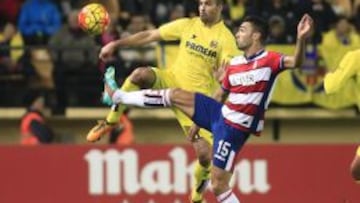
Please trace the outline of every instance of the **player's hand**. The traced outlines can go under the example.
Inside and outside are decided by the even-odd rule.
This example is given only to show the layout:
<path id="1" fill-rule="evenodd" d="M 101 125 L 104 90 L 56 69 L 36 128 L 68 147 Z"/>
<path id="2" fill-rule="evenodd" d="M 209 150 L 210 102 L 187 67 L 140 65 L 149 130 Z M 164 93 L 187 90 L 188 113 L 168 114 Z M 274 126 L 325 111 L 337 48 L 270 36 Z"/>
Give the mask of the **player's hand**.
<path id="1" fill-rule="evenodd" d="M 228 64 L 225 60 L 223 60 L 220 66 L 220 67 L 215 68 L 214 72 L 213 73 L 214 78 L 220 83 L 221 83 L 225 76 L 226 71 Z"/>
<path id="2" fill-rule="evenodd" d="M 305 14 L 301 19 L 299 23 L 298 22 L 297 31 L 297 36 L 300 40 L 308 38 L 310 36 L 313 29 L 313 19 L 309 16 L 311 15 Z"/>
<path id="3" fill-rule="evenodd" d="M 116 47 L 115 46 L 114 42 L 111 42 L 105 45 L 105 46 L 101 48 L 99 55 L 99 58 L 103 61 L 107 61 L 111 58 Z"/>
<path id="4" fill-rule="evenodd" d="M 200 127 L 199 127 L 195 124 L 193 124 L 190 128 L 188 132 L 188 136 L 187 137 L 188 141 L 193 142 L 199 138 L 199 133 Z"/>

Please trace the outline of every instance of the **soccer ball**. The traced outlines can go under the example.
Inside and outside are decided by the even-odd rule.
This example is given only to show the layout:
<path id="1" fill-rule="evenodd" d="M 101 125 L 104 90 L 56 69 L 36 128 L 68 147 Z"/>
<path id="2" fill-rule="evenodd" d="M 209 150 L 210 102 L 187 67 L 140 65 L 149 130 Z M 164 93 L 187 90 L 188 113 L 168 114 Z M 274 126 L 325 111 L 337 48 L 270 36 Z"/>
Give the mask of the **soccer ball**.
<path id="1" fill-rule="evenodd" d="M 108 26 L 110 22 L 110 18 L 108 13 L 104 6 L 100 4 L 93 3 L 87 5 L 82 8 L 78 15 L 78 23 L 81 28 L 86 32 L 90 34 L 96 35 L 100 34 L 104 32 Z"/>

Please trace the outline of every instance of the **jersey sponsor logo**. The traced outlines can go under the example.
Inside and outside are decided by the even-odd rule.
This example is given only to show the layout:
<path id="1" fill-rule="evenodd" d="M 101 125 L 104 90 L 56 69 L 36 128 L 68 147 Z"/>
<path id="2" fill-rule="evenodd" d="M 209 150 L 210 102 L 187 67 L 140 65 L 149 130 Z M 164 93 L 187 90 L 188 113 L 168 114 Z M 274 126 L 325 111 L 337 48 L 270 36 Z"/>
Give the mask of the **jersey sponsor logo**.
<path id="1" fill-rule="evenodd" d="M 194 51 L 203 55 L 208 56 L 206 57 L 216 58 L 217 56 L 217 52 L 208 48 L 206 48 L 201 45 L 194 43 L 195 42 L 186 41 L 186 47 L 189 48 Z"/>
<path id="2" fill-rule="evenodd" d="M 250 72 L 245 72 L 247 73 L 238 73 L 230 75 L 229 78 L 230 84 L 233 86 L 239 86 L 237 85 L 247 86 L 254 85 L 256 83 L 254 74 Z"/>
<path id="3" fill-rule="evenodd" d="M 257 83 L 255 82 L 264 81 L 269 81 L 271 74 L 271 69 L 268 67 L 263 67 L 265 68 L 252 69 L 254 70 L 244 72 L 236 73 L 229 75 L 229 81 L 232 86 L 239 86 L 237 85 L 248 86 L 254 85 Z"/>

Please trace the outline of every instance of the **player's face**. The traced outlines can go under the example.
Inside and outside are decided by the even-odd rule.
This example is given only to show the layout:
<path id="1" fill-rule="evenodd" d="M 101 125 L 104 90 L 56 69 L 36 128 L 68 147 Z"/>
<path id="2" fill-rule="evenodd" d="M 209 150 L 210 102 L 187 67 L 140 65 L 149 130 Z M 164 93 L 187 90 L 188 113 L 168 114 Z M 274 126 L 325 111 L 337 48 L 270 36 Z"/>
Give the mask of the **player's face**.
<path id="1" fill-rule="evenodd" d="M 250 23 L 249 22 L 245 22 L 241 24 L 235 36 L 236 37 L 236 41 L 239 48 L 239 49 L 244 50 L 251 46 L 253 42 L 253 36 L 254 32 L 252 27 Z"/>
<path id="2" fill-rule="evenodd" d="M 200 18 L 204 23 L 208 23 L 215 22 L 220 15 L 222 7 L 221 5 L 216 4 L 216 0 L 199 0 L 199 5 L 198 10 L 199 8 L 199 14 Z"/>

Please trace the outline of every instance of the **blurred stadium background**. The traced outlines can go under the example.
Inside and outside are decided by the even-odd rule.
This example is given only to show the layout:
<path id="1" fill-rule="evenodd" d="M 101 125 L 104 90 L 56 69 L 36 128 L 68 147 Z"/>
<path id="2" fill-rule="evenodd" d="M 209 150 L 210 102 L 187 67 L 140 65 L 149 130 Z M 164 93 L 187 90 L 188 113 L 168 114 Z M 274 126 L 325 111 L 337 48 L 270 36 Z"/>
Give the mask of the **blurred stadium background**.
<path id="1" fill-rule="evenodd" d="M 136 67 L 147 65 L 166 68 L 176 56 L 178 42 L 162 42 L 144 47 L 118 50 L 108 64 L 99 61 L 97 55 L 100 47 L 112 40 L 155 27 L 178 18 L 197 15 L 197 0 L 105 0 L 101 1 L 79 0 L 0 0 L 0 198 L 0 202 L 9 203 L 32 202 L 134 202 L 138 203 L 153 202 L 187 202 L 188 187 L 189 183 L 186 168 L 192 164 L 194 154 L 170 110 L 154 110 L 129 109 L 127 116 L 115 132 L 95 144 L 87 144 L 84 137 L 98 119 L 103 119 L 109 110 L 101 104 L 102 74 L 107 66 L 115 64 L 118 83 L 122 82 Z M 349 171 L 349 165 L 359 143 L 360 128 L 358 110 L 360 103 L 360 76 L 349 81 L 345 88 L 335 95 L 325 96 L 321 84 L 324 74 L 335 69 L 342 56 L 348 51 L 360 48 L 360 0 L 225 0 L 223 19 L 234 32 L 244 16 L 252 14 L 264 17 L 270 25 L 270 33 L 268 49 L 291 54 L 296 40 L 296 23 L 304 13 L 309 13 L 315 20 L 315 30 L 307 45 L 306 60 L 301 69 L 282 73 L 277 82 L 267 117 L 265 131 L 261 137 L 252 137 L 238 159 L 234 190 L 244 202 L 268 202 L 353 203 L 360 202 L 360 186 L 353 183 Z M 48 127 L 54 138 L 31 147 L 21 142 L 21 121 L 33 99 L 40 94 L 45 100 L 44 114 Z M 110 28 L 100 36 L 90 36 L 82 32 L 77 25 L 77 10 L 91 2 L 104 3 L 113 19 Z M 181 156 L 185 157 L 185 165 L 181 165 Z M 160 170 L 150 165 L 165 166 Z M 215 202 L 209 194 L 208 202 Z M 180 177 L 181 181 L 177 182 L 175 177 Z"/>

